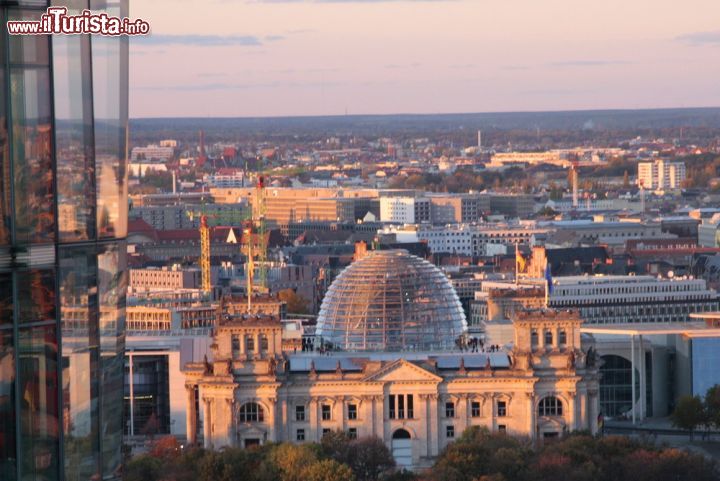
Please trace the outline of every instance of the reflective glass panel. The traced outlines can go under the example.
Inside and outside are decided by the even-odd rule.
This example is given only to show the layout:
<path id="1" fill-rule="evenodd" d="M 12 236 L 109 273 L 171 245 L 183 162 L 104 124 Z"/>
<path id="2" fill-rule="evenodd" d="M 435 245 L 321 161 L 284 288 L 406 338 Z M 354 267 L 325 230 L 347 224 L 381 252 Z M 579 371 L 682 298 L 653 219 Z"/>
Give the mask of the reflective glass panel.
<path id="1" fill-rule="evenodd" d="M 17 456 L 16 449 L 15 372 L 15 355 L 12 329 L 0 330 L 0 480 L 16 480 L 16 460 Z"/>
<path id="2" fill-rule="evenodd" d="M 125 308 L 127 284 L 127 274 L 125 260 L 125 242 L 109 244 L 101 247 L 102 251 L 98 255 L 98 289 L 100 312 L 99 320 L 101 347 L 101 381 L 102 397 L 101 428 L 103 471 L 106 476 L 117 474 L 121 464 L 121 451 L 123 428 L 122 410 L 123 397 Z"/>
<path id="3" fill-rule="evenodd" d="M 16 275 L 18 296 L 19 312 L 19 323 L 27 323 L 56 320 L 55 276 L 52 270 L 43 270 L 35 269 L 28 271 L 18 271 Z"/>
<path id="4" fill-rule="evenodd" d="M 2 273 L 0 276 L 0 326 L 8 326 L 13 324 L 13 316 L 12 277 L 12 273 Z"/>
<path id="5" fill-rule="evenodd" d="M 98 410 L 99 390 L 99 344 L 97 298 L 97 268 L 95 247 L 64 248 L 60 252 L 60 303 L 63 340 L 62 347 L 62 382 L 65 476 L 67 480 L 83 480 L 99 478 L 99 414 Z"/>
<path id="6" fill-rule="evenodd" d="M 21 456 L 20 479 L 47 480 L 56 480 L 59 463 L 59 430 L 57 356 L 57 340 L 55 326 L 39 326 L 19 329 L 18 351 L 20 394 L 20 450 Z"/>
<path id="7" fill-rule="evenodd" d="M 9 160 L 7 120 L 5 96 L 6 82 L 6 68 L 0 69 L 0 245 L 11 243 L 10 242 L 11 194 L 12 194 L 11 185 L 10 158 Z M 5 32 L 0 32 L 0 61 L 4 68 L 5 56 Z M 0 12 L 0 17 L 2 17 L 2 12 Z"/>
<path id="8" fill-rule="evenodd" d="M 53 201 L 52 136 L 50 110 L 50 81 L 48 68 L 11 68 L 12 144 L 16 239 L 18 243 L 50 242 L 54 240 L 55 220 L 53 210 Z"/>
<path id="9" fill-rule="evenodd" d="M 92 83 L 90 63 L 90 37 L 85 35 L 58 35 L 53 37 L 53 75 L 55 99 L 56 151 L 58 198 L 59 233 L 61 242 L 93 239 L 95 235 L 95 161 L 94 154 L 92 96 Z M 76 1 L 67 6 L 71 13 L 78 13 L 87 6 L 87 1 Z"/>
<path id="10" fill-rule="evenodd" d="M 24 66 L 47 66 L 49 63 L 49 35 L 13 35 L 9 36 L 10 56 L 10 63 L 15 66 L 20 64 Z M 8 19 L 12 21 L 19 20 L 30 20 L 37 21 L 44 12 L 40 10 L 20 9 L 12 8 L 8 10 Z"/>
<path id="11" fill-rule="evenodd" d="M 127 235 L 127 185 L 126 142 L 128 111 L 127 90 L 128 79 L 127 60 L 128 39 L 124 37 L 109 37 L 93 36 L 91 40 L 92 46 L 93 80 L 93 103 L 95 122 L 95 140 L 97 200 L 97 231 L 100 238 L 124 237 Z M 127 1 L 109 3 L 104 0 L 90 0 L 92 10 L 102 10 L 111 15 L 123 17 L 127 16 Z"/>

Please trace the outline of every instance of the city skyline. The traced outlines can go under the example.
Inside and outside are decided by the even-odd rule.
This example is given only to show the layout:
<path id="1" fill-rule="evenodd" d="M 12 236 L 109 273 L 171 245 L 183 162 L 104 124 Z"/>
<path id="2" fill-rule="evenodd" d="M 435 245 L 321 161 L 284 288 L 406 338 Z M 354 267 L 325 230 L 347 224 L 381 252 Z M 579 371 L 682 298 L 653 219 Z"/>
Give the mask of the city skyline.
<path id="1" fill-rule="evenodd" d="M 675 3 L 640 1 L 627 5 L 617 1 L 589 7 L 564 0 L 553 0 L 540 4 L 506 5 L 469 0 L 279 1 L 228 2 L 214 1 L 211 6 L 189 1 L 171 3 L 164 0 L 133 5 L 132 15 L 149 21 L 152 29 L 149 37 L 131 39 L 131 117 L 231 117 L 417 113 L 442 113 L 693 107 L 720 106 L 720 92 L 715 85 L 720 63 L 709 61 L 720 53 L 720 32 L 712 22 L 720 13 L 720 4 L 706 0 L 693 1 L 694 8 L 678 9 Z M 195 8 L 202 9 L 203 15 L 186 15 Z"/>

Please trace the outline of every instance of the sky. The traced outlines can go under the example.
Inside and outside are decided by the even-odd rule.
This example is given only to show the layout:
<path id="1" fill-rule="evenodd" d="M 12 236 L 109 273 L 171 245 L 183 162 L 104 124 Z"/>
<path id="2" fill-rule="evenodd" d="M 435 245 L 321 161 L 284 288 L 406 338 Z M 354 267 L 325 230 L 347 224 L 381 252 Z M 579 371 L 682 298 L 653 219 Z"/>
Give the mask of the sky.
<path id="1" fill-rule="evenodd" d="M 720 0 L 428 0 L 130 0 L 130 18 L 142 18 L 151 24 L 151 36 L 130 39 L 130 117 L 258 117 L 313 115 L 486 112 L 720 106 Z"/>

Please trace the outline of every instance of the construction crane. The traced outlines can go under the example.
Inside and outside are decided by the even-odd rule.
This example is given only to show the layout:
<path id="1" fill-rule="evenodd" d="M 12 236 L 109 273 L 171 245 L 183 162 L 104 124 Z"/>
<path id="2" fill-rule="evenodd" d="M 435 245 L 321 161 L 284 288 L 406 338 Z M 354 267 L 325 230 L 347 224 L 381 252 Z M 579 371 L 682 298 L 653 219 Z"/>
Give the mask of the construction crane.
<path id="1" fill-rule="evenodd" d="M 265 193 L 264 176 L 259 176 L 257 181 L 251 219 L 243 224 L 243 241 L 247 258 L 246 265 L 246 286 L 248 309 L 252 307 L 252 296 L 254 292 L 265 293 L 269 291 L 267 283 L 267 242 L 265 218 Z"/>
<path id="2" fill-rule="evenodd" d="M 210 260 L 210 228 L 208 224 L 208 218 L 207 214 L 200 212 L 188 211 L 187 214 L 191 222 L 197 216 L 200 220 L 199 224 L 200 240 L 200 258 L 199 262 L 201 271 L 201 287 L 203 291 L 208 293 L 211 291 Z"/>
<path id="3" fill-rule="evenodd" d="M 258 243 L 256 256 L 258 267 L 258 288 L 263 291 L 267 291 L 267 243 L 265 217 L 265 181 L 264 176 L 260 175 L 257 180 L 255 196 L 255 202 L 253 208 L 253 222 L 258 238 Z"/>
<path id="4" fill-rule="evenodd" d="M 237 220 L 231 211 L 221 211 L 210 214 L 203 211 L 187 211 L 186 214 L 192 222 L 195 217 L 199 218 L 200 245 L 201 250 L 199 263 L 201 270 L 201 287 L 203 291 L 210 292 L 212 288 L 211 284 L 210 265 L 211 250 L 210 243 L 210 226 L 208 220 L 209 218 L 218 219 L 228 223 L 231 227 Z"/>

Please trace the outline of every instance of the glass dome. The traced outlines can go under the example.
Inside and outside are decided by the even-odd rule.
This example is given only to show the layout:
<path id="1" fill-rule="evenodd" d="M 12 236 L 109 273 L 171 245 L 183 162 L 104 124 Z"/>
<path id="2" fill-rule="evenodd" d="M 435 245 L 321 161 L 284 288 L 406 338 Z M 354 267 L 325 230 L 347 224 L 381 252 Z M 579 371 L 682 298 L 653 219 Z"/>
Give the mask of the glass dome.
<path id="1" fill-rule="evenodd" d="M 329 342 L 337 349 L 351 351 L 414 351 L 445 350 L 454 348 L 456 339 L 467 331 L 467 323 L 458 296 L 446 276 L 432 264 L 403 250 L 372 251 L 345 269 L 333 282 L 323 300 L 319 315 L 316 333 L 325 342 Z"/>

